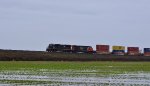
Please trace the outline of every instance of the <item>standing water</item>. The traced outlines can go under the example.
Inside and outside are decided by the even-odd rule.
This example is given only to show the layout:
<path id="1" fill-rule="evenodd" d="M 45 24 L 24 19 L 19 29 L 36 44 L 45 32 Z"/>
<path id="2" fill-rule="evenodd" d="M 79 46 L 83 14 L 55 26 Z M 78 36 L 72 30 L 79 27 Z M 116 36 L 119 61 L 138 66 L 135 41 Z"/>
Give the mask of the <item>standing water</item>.
<path id="1" fill-rule="evenodd" d="M 94 86 L 92 85 L 97 86 L 101 85 L 110 86 L 139 86 L 143 85 L 146 86 L 150 86 L 150 73 L 139 72 L 137 73 L 132 73 L 118 74 L 102 75 L 98 73 L 95 70 L 91 71 L 85 70 L 87 71 L 82 71 L 66 70 L 62 71 L 56 70 L 50 70 L 42 69 L 37 72 L 33 71 L 1 71 L 0 74 L 0 86 L 20 85 L 45 85 L 68 86 L 72 85 L 70 86 Z"/>

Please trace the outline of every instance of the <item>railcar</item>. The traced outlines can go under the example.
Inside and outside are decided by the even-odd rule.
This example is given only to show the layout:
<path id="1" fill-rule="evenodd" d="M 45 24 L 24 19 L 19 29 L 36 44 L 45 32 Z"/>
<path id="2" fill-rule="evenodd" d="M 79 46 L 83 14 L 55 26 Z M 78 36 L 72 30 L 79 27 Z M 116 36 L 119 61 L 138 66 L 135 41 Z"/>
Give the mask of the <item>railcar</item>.
<path id="1" fill-rule="evenodd" d="M 93 53 L 93 48 L 90 46 L 85 46 L 75 45 L 71 45 L 57 44 L 49 44 L 46 50 L 46 51 L 51 52 L 66 52 L 79 53 Z"/>
<path id="2" fill-rule="evenodd" d="M 67 45 L 57 44 L 49 44 L 49 45 L 46 50 L 46 51 L 51 52 L 71 52 L 72 50 L 72 46 L 71 45 Z"/>
<path id="3" fill-rule="evenodd" d="M 76 53 L 93 53 L 93 48 L 90 46 L 84 46 L 74 45 L 76 46 L 72 46 L 72 51 Z"/>

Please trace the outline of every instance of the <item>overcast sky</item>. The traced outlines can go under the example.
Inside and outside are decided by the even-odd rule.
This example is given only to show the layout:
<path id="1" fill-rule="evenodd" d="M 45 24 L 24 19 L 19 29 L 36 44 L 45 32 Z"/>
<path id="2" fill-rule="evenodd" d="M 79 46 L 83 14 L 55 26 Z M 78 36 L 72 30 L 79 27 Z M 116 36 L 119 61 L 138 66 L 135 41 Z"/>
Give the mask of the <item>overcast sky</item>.
<path id="1" fill-rule="evenodd" d="M 45 50 L 45 49 L 49 43 L 75 44 L 80 45 L 90 45 L 94 47 L 97 44 L 106 44 L 113 45 L 134 46 L 138 46 L 142 48 L 145 47 L 150 47 L 150 0 L 0 0 L 0 49 L 4 49 L 39 50 Z"/>

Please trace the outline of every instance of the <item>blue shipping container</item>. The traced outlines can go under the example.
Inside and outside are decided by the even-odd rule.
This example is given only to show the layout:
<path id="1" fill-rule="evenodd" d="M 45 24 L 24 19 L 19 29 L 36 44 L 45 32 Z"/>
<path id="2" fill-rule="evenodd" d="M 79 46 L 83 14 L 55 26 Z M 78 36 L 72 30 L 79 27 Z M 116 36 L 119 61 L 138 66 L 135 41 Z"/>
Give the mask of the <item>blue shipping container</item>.
<path id="1" fill-rule="evenodd" d="M 121 52 L 125 53 L 125 50 L 113 50 L 112 53 Z"/>
<path id="2" fill-rule="evenodd" d="M 113 49 L 112 54 L 117 55 L 124 55 L 125 54 L 125 50 L 114 50 Z"/>
<path id="3" fill-rule="evenodd" d="M 150 48 L 144 48 L 144 52 L 150 52 Z"/>

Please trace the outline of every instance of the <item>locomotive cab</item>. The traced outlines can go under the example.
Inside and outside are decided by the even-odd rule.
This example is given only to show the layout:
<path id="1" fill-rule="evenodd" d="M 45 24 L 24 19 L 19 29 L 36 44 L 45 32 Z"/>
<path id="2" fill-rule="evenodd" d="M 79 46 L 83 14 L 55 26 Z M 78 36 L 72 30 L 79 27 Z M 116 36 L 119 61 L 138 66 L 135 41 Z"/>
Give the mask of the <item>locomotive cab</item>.
<path id="1" fill-rule="evenodd" d="M 94 51 L 92 47 L 88 47 L 87 50 L 88 53 L 93 53 Z"/>
<path id="2" fill-rule="evenodd" d="M 60 51 L 61 47 L 60 48 L 60 44 L 49 44 L 46 50 L 46 51 L 51 52 L 55 52 Z"/>

